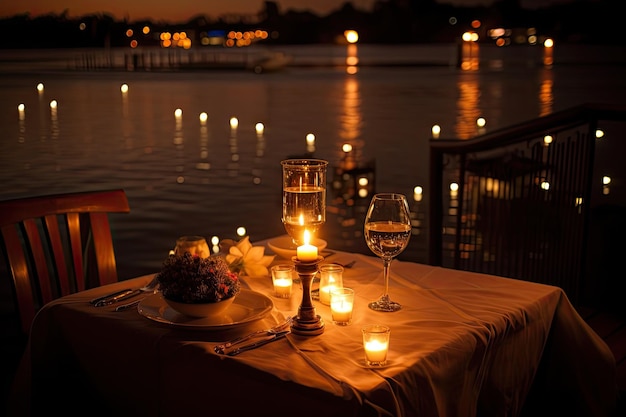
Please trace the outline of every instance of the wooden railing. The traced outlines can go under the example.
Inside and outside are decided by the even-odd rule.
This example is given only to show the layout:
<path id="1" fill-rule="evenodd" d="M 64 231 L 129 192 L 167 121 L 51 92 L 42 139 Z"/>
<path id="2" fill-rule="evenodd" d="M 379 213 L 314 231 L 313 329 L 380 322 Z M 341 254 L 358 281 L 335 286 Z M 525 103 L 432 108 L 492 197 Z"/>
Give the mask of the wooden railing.
<path id="1" fill-rule="evenodd" d="M 593 205 L 594 187 L 601 180 L 594 177 L 596 136 L 601 130 L 626 142 L 626 107 L 590 104 L 555 113 L 468 140 L 431 139 L 430 176 L 432 195 L 429 206 L 429 260 L 431 264 L 554 285 L 564 289 L 573 302 L 577 302 L 586 268 L 590 209 Z"/>

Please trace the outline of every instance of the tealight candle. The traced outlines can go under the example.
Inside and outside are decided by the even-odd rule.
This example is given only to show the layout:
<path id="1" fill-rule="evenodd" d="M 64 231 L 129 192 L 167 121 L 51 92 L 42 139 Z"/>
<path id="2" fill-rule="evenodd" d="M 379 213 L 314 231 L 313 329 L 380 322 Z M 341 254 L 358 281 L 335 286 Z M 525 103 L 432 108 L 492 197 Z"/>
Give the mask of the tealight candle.
<path id="1" fill-rule="evenodd" d="M 330 291 L 330 303 L 332 318 L 333 322 L 338 325 L 348 325 L 351 323 L 354 299 L 354 291 L 350 288 L 338 288 Z"/>
<path id="2" fill-rule="evenodd" d="M 390 329 L 388 326 L 380 325 L 366 325 L 362 330 L 366 364 L 372 366 L 382 366 L 386 364 L 389 344 Z"/>
<path id="3" fill-rule="evenodd" d="M 289 298 L 291 295 L 293 280 L 293 276 L 294 266 L 290 264 L 280 264 L 272 266 L 271 271 L 274 289 L 274 295 L 279 298 Z"/>
<path id="4" fill-rule="evenodd" d="M 279 278 L 274 280 L 273 284 L 274 284 L 275 295 L 280 298 L 289 298 L 291 294 L 292 284 L 292 280 L 284 278 Z"/>
<path id="5" fill-rule="evenodd" d="M 309 244 L 310 236 L 308 230 L 305 230 L 304 235 L 304 244 L 297 247 L 297 257 L 299 261 L 305 262 L 309 262 L 317 260 L 318 256 L 318 250 L 316 246 Z"/>
<path id="6" fill-rule="evenodd" d="M 373 340 L 365 343 L 365 351 L 366 357 L 369 362 L 380 363 L 385 362 L 388 348 L 388 342 L 381 342 L 377 340 Z"/>

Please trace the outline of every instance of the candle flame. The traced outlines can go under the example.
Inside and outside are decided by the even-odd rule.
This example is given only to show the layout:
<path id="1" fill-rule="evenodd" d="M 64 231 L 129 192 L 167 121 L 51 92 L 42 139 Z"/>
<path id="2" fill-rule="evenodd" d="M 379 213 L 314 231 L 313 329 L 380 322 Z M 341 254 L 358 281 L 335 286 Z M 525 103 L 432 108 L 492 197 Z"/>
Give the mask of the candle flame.
<path id="1" fill-rule="evenodd" d="M 303 214 L 300 214 L 299 219 L 299 225 L 303 226 L 304 224 L 304 219 Z"/>
<path id="2" fill-rule="evenodd" d="M 303 239 L 305 245 L 309 245 L 310 241 L 310 233 L 309 231 L 305 229 Z"/>

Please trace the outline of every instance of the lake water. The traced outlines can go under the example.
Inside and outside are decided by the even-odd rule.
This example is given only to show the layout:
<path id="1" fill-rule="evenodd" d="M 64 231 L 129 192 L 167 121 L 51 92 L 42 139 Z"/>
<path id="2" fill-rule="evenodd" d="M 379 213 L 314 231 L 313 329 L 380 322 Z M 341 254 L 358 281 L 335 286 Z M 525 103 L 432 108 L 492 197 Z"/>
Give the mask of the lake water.
<path id="1" fill-rule="evenodd" d="M 345 162 L 344 143 L 353 146 L 349 158 L 360 166 L 375 163 L 374 190 L 399 192 L 408 195 L 416 218 L 421 221 L 403 258 L 421 262 L 427 261 L 428 147 L 433 123 L 442 126 L 442 137 L 468 139 L 477 133 L 476 118 L 485 117 L 487 132 L 587 102 L 625 103 L 624 49 L 589 48 L 556 50 L 554 67 L 542 66 L 540 49 L 481 50 L 478 69 L 464 72 L 455 65 L 455 45 L 430 46 L 360 47 L 355 52 L 344 46 L 279 48 L 294 57 L 295 66 L 273 73 L 257 74 L 241 71 L 151 72 L 63 71 L 66 60 L 74 51 L 48 51 L 37 55 L 51 58 L 44 63 L 24 60 L 34 52 L 15 51 L 4 56 L 0 69 L 0 199 L 42 194 L 123 187 L 130 201 L 131 214 L 112 216 L 121 279 L 156 271 L 179 235 L 196 234 L 208 237 L 237 238 L 237 227 L 244 227 L 253 242 L 285 233 L 281 221 L 281 159 L 310 153 L 330 162 L 329 179 L 333 179 L 333 168 Z M 346 205 L 329 183 L 328 218 L 321 234 L 332 248 L 368 252 L 362 238 L 362 214 L 372 194 Z M 345 64 L 346 55 L 355 54 L 363 65 L 352 75 Z M 422 202 L 412 200 L 415 186 L 425 187 Z M 315 134 L 314 149 L 307 145 L 306 134 Z M 230 128 L 230 117 L 238 118 L 238 129 Z M 265 125 L 262 134 L 254 130 L 257 122 Z M 124 94 L 119 87 L 126 83 L 130 89 Z M 43 92 L 36 91 L 37 83 L 44 83 Z M 175 109 L 182 109 L 182 117 L 175 118 Z M 55 110 L 49 106 L 53 99 L 59 104 Z M 203 111 L 207 116 L 206 123 L 199 120 Z M 23 113 L 18 112 L 18 104 L 25 104 Z"/>

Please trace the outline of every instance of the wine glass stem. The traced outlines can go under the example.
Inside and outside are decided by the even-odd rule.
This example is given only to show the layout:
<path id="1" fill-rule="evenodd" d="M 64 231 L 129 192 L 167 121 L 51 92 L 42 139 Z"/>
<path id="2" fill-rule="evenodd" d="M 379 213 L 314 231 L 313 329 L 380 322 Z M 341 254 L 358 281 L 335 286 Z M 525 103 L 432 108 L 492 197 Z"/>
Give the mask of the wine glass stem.
<path id="1" fill-rule="evenodd" d="M 384 300 L 388 301 L 389 299 L 389 282 L 390 266 L 392 259 L 388 258 L 383 258 L 383 269 L 384 287 L 384 291 L 382 297 Z"/>

